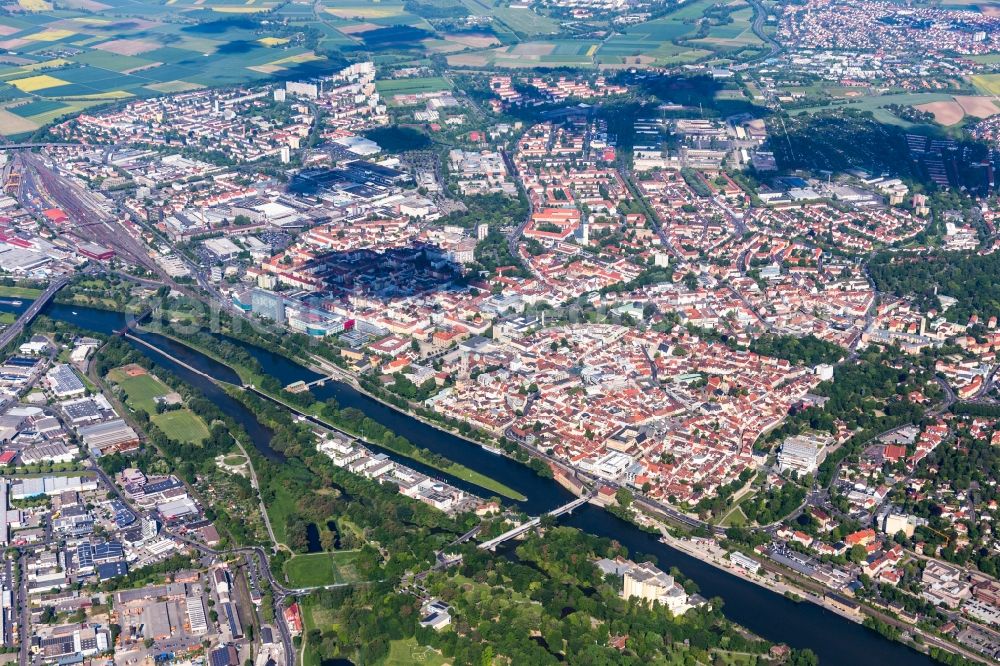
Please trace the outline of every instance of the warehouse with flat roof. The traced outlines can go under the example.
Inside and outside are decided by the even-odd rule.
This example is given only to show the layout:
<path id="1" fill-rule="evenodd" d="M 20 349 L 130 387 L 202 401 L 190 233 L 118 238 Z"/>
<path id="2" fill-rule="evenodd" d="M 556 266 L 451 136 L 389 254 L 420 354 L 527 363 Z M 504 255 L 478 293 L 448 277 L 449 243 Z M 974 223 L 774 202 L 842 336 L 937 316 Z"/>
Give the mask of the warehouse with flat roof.
<path id="1" fill-rule="evenodd" d="M 105 422 L 79 428 L 80 439 L 98 456 L 136 448 L 139 443 L 139 435 L 122 419 L 117 419 Z"/>

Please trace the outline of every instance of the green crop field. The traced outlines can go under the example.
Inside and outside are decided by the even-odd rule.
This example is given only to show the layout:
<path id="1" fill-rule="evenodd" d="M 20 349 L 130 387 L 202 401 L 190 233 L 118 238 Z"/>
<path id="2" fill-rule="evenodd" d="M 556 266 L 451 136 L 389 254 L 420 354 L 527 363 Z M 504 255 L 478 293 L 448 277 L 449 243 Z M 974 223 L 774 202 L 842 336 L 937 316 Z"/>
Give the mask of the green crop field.
<path id="1" fill-rule="evenodd" d="M 862 111 L 870 111 L 880 122 L 897 125 L 904 127 L 910 127 L 914 125 L 899 118 L 884 108 L 890 104 L 897 104 L 903 106 L 914 106 L 925 103 L 952 100 L 951 96 L 944 93 L 900 93 L 884 95 L 865 95 L 845 102 L 839 100 L 837 104 L 825 107 L 810 107 L 791 110 L 792 115 L 821 111 L 825 109 L 838 109 L 849 108 Z"/>
<path id="2" fill-rule="evenodd" d="M 539 14 L 528 8 L 514 8 L 499 6 L 490 9 L 490 13 L 498 20 L 515 33 L 530 36 L 552 34 L 558 31 L 558 22 L 548 17 Z"/>
<path id="3" fill-rule="evenodd" d="M 286 561 L 284 565 L 284 572 L 289 585 L 297 587 L 309 587 L 359 581 L 354 565 L 359 551 L 337 551 L 297 555 Z"/>
<path id="4" fill-rule="evenodd" d="M 361 48 L 378 64 L 397 64 L 401 50 L 417 62 L 433 53 L 445 53 L 450 64 L 460 67 L 594 67 L 600 65 L 666 65 L 686 63 L 761 45 L 749 26 L 753 13 L 744 0 L 728 4 L 730 23 L 711 26 L 704 38 L 679 44 L 674 41 L 693 39 L 708 9 L 710 23 L 717 20 L 718 9 L 713 0 L 692 0 L 654 20 L 632 26 L 602 42 L 590 37 L 560 37 L 560 21 L 541 8 L 512 7 L 507 0 L 423 0 L 419 5 L 466 10 L 469 15 L 494 17 L 491 28 L 464 40 L 430 23 L 417 9 L 400 0 L 320 0 L 316 3 L 290 3 L 279 0 L 108 0 L 100 12 L 89 11 L 86 6 L 37 0 L 23 0 L 24 12 L 0 15 L 0 136 L 26 136 L 48 124 L 110 102 L 200 89 L 311 77 L 338 69 Z M 421 79 L 380 81 L 378 90 L 386 96 L 451 88 L 448 82 L 435 76 Z"/>
<path id="5" fill-rule="evenodd" d="M 990 95 L 1000 95 L 1000 74 L 980 74 L 971 76 L 972 83 L 983 92 Z"/>
<path id="6" fill-rule="evenodd" d="M 10 111 L 22 117 L 31 117 L 36 115 L 43 114 L 56 110 L 66 109 L 66 105 L 62 103 L 49 100 L 39 100 L 9 108 Z"/>
<path id="7" fill-rule="evenodd" d="M 705 11 L 714 5 L 710 0 L 698 0 L 685 4 L 675 11 L 655 20 L 631 26 L 621 34 L 616 34 L 600 45 L 597 54 L 599 61 L 610 63 L 615 62 L 634 63 L 634 58 L 641 58 L 645 62 L 664 65 L 691 62 L 716 53 L 761 43 L 759 39 L 751 32 L 749 18 L 752 14 L 751 9 L 741 9 L 732 13 L 732 23 L 711 27 L 705 38 L 691 41 L 699 48 L 675 44 L 673 40 L 692 39 L 696 34 L 699 22 Z"/>
<path id="8" fill-rule="evenodd" d="M 451 89 L 451 83 L 442 77 L 424 77 L 422 78 L 413 78 L 381 80 L 376 83 L 376 87 L 383 96 L 390 97 L 397 94 L 413 94 L 438 91 Z"/>

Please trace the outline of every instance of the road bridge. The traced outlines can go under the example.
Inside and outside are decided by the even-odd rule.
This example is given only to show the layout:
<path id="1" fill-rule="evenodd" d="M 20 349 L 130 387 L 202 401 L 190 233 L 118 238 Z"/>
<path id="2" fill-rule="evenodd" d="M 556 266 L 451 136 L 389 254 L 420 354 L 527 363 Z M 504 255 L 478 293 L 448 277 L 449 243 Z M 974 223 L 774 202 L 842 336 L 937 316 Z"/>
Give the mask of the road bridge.
<path id="1" fill-rule="evenodd" d="M 80 147 L 85 144 L 73 143 L 47 142 L 30 142 L 28 143 L 0 143 L 0 151 L 5 151 L 36 148 L 47 147 Z"/>
<path id="2" fill-rule="evenodd" d="M 62 287 L 69 282 L 69 277 L 60 277 L 52 281 L 49 285 L 31 304 L 19 317 L 13 324 L 6 328 L 0 336 L 0 348 L 4 348 L 19 336 Z"/>

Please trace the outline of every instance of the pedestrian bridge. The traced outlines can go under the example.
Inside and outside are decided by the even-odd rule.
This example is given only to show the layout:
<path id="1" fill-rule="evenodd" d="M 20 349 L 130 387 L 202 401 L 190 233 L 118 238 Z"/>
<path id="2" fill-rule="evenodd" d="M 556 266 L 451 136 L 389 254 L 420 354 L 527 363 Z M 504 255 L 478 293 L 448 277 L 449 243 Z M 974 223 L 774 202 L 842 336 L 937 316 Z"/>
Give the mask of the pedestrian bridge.
<path id="1" fill-rule="evenodd" d="M 495 550 L 497 546 L 507 541 L 518 537 L 537 527 L 541 521 L 541 517 L 535 517 L 494 538 L 479 544 L 478 548 L 485 550 Z M 594 497 L 595 493 L 591 492 L 568 503 L 550 511 L 544 515 L 557 517 L 571 512 L 575 509 L 584 504 Z"/>

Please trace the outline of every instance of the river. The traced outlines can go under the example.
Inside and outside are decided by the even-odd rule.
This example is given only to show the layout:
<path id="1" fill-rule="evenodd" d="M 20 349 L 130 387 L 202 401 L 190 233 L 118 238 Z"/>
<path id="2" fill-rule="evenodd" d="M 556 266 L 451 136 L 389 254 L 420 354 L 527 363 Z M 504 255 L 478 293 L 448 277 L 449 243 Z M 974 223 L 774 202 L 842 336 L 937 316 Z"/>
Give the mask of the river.
<path id="1" fill-rule="evenodd" d="M 723 598 L 725 616 L 769 640 L 815 651 L 823 664 L 850 664 L 854 666 L 897 664 L 934 664 L 932 659 L 811 603 L 797 603 L 723 571 L 659 542 L 655 537 L 597 507 L 585 505 L 559 521 L 599 536 L 616 539 L 634 553 L 654 554 L 662 568 L 676 567 L 699 585 L 702 596 Z M 434 428 L 386 406 L 341 382 L 329 382 L 312 391 L 321 401 L 333 397 L 344 407 L 354 407 L 422 448 L 426 448 L 491 477 L 522 493 L 527 499 L 517 505 L 534 516 L 571 500 L 571 494 L 553 481 L 539 477 L 523 465 Z M 245 428 L 257 450 L 270 459 L 280 462 L 285 458 L 269 446 L 271 434 L 250 411 L 209 380 L 134 342 L 135 348 L 197 388 Z M 126 317 L 119 313 L 50 302 L 43 314 L 105 335 L 123 327 Z M 239 383 L 234 370 L 182 344 L 155 334 L 141 333 L 141 338 L 217 379 Z M 297 380 L 311 381 L 319 375 L 275 353 L 231 339 L 251 353 L 261 364 L 264 370 L 286 385 Z M 483 495 L 483 490 L 387 451 L 390 456 L 413 468 L 444 479 L 457 486 Z M 0 304 L 0 310 L 21 312 L 30 304 L 26 302 L 19 306 Z"/>

